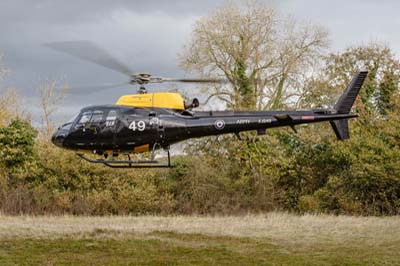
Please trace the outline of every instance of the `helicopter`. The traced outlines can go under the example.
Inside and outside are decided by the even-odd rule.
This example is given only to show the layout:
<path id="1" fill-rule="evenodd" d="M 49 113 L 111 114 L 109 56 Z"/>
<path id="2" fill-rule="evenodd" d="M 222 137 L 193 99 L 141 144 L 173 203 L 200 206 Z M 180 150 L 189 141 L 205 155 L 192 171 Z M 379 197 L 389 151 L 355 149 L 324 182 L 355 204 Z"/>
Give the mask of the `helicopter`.
<path id="1" fill-rule="evenodd" d="M 348 120 L 359 116 L 350 111 L 368 73 L 363 70 L 355 74 L 333 108 L 305 110 L 237 111 L 193 111 L 199 104 L 199 100 L 195 98 L 190 101 L 185 101 L 181 94 L 176 92 L 160 92 L 148 93 L 144 85 L 151 83 L 177 82 L 202 83 L 227 82 L 223 79 L 179 78 L 164 78 L 145 73 L 132 74 L 131 70 L 102 49 L 88 41 L 71 41 L 45 44 L 50 48 L 111 69 L 119 72 L 128 76 L 129 80 L 123 84 L 107 85 L 99 88 L 110 88 L 127 84 L 136 84 L 140 86 L 136 94 L 124 95 L 119 98 L 115 104 L 90 106 L 84 108 L 75 116 L 67 122 L 61 125 L 52 136 L 51 140 L 58 147 L 75 151 L 79 157 L 91 163 L 102 164 L 114 168 L 149 168 L 172 167 L 170 152 L 170 146 L 187 139 L 226 134 L 234 134 L 240 139 L 240 133 L 246 131 L 256 131 L 258 135 L 265 135 L 268 128 L 272 128 L 289 126 L 297 133 L 295 126 L 300 125 L 328 121 L 331 125 L 338 140 L 344 140 L 350 138 Z M 155 158 L 156 150 L 164 149 L 167 153 L 167 162 L 161 162 Z M 150 151 L 150 159 L 132 159 L 131 155 Z M 97 155 L 96 159 L 91 158 L 88 154 Z M 118 159 L 122 154 L 127 159 Z"/>

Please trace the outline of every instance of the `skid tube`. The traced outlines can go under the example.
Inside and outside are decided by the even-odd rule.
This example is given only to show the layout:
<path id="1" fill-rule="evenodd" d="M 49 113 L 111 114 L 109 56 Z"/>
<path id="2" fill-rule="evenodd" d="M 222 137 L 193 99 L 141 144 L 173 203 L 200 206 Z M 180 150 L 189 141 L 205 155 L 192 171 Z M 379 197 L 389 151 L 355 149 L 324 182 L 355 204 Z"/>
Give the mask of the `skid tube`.
<path id="1" fill-rule="evenodd" d="M 92 159 L 88 157 L 81 153 L 77 153 L 78 156 L 83 159 L 90 163 L 103 164 L 109 167 L 114 168 L 172 168 L 169 147 L 167 150 L 168 160 L 167 164 L 161 164 L 159 161 L 155 160 L 155 155 L 156 143 L 153 147 L 150 160 L 131 160 L 130 155 L 128 155 L 128 160 L 113 160 L 105 159 L 107 160 L 101 159 Z"/>

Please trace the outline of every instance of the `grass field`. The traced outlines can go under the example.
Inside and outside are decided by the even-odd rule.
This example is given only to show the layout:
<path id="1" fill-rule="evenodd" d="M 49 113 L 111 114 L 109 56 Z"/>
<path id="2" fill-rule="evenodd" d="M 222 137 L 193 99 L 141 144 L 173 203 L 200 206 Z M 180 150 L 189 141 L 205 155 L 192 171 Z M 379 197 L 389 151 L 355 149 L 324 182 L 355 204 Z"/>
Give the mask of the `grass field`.
<path id="1" fill-rule="evenodd" d="M 54 217 L 0 216 L 0 265 L 186 265 L 400 265 L 400 217 L 357 217 L 314 215 L 297 216 L 283 213 L 269 213 L 271 214 L 230 217 L 205 217 L 187 216 L 165 217 L 146 216 L 132 217 L 80 217 L 64 216 Z"/>

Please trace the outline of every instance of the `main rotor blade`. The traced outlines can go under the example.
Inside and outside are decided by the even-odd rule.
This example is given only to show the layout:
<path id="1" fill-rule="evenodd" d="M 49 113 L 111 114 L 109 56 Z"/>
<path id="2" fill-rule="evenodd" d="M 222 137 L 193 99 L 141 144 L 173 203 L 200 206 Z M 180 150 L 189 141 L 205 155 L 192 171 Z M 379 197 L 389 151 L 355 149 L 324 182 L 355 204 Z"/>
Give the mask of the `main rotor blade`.
<path id="1" fill-rule="evenodd" d="M 130 82 L 123 82 L 125 83 L 110 84 L 110 83 L 94 85 L 73 86 L 70 86 L 68 90 L 67 89 L 67 94 L 89 94 L 109 89 L 121 87 L 125 85 L 130 85 Z"/>
<path id="2" fill-rule="evenodd" d="M 161 82 L 175 82 L 194 83 L 227 83 L 228 81 L 227 79 L 209 78 L 178 78 L 180 79 L 174 78 L 160 78 L 161 80 Z"/>
<path id="3" fill-rule="evenodd" d="M 83 41 L 72 41 L 60 42 L 48 43 L 44 44 L 44 45 L 57 51 L 65 53 L 96 64 L 113 70 L 124 74 L 130 77 L 133 73 L 129 67 L 120 62 L 112 56 L 106 51 L 89 41 Z"/>

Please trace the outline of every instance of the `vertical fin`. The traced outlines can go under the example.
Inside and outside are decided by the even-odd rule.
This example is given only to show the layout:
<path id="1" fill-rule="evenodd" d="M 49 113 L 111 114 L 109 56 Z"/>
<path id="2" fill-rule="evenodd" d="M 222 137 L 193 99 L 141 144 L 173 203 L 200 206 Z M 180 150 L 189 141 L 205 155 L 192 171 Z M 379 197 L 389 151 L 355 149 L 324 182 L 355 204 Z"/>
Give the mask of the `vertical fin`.
<path id="1" fill-rule="evenodd" d="M 351 81 L 348 85 L 346 89 L 340 97 L 334 107 L 334 108 L 337 112 L 341 114 L 345 114 L 349 113 L 360 90 L 368 73 L 367 71 L 361 71 L 354 75 Z"/>
<path id="2" fill-rule="evenodd" d="M 349 114 L 351 109 L 360 90 L 367 76 L 368 72 L 366 71 L 361 71 L 354 75 L 352 79 L 345 90 L 336 103 L 334 107 L 337 113 L 342 114 Z M 329 121 L 336 135 L 339 140 L 344 140 L 349 138 L 349 130 L 348 119 L 341 120 L 335 120 Z"/>

